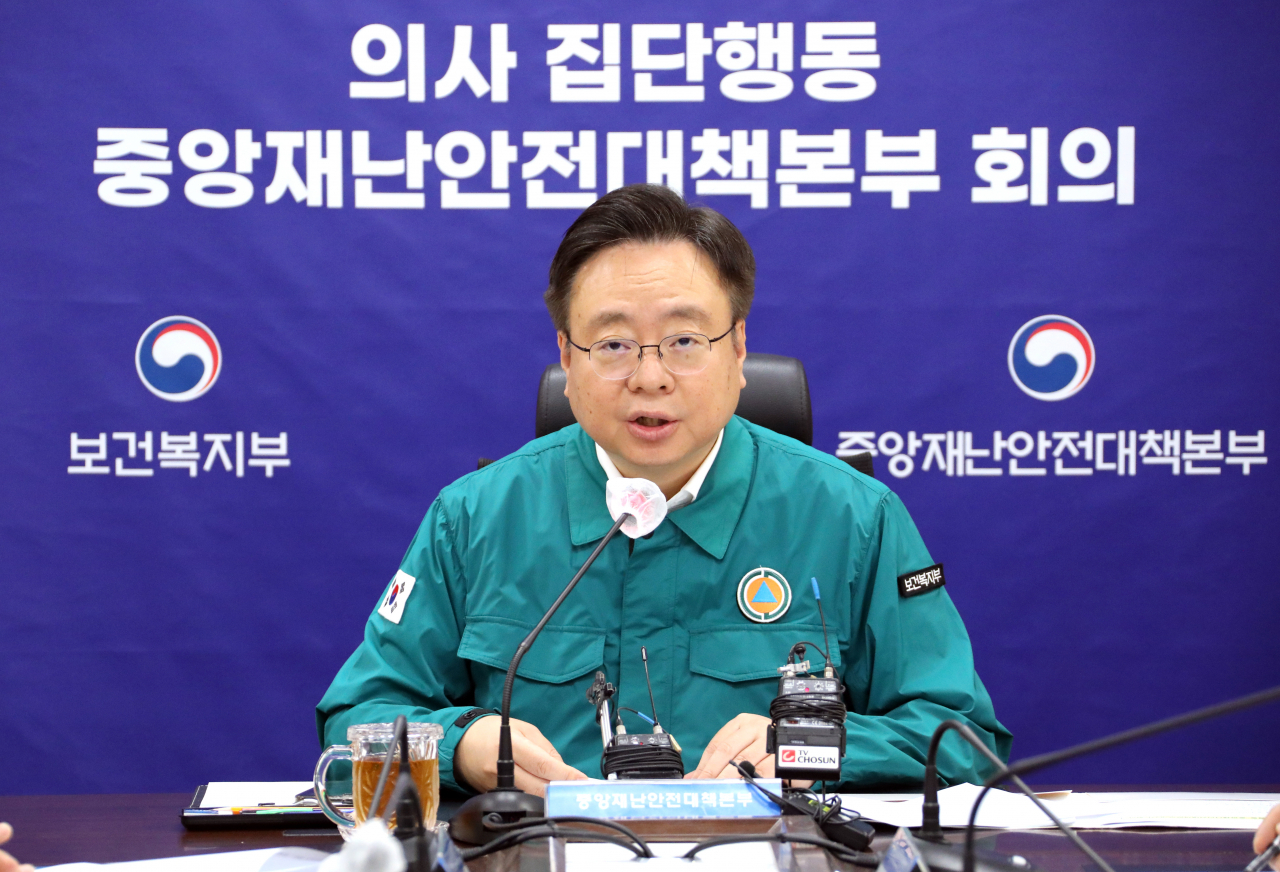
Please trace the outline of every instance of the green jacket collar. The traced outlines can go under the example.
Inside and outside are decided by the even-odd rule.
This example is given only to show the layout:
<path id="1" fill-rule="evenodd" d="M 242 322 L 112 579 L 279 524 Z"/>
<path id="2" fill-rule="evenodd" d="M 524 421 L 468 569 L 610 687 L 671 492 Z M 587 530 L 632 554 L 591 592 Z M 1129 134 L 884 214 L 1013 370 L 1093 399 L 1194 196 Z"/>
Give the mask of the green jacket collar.
<path id="1" fill-rule="evenodd" d="M 735 416 L 725 427 L 723 443 L 696 500 L 691 504 L 672 513 L 667 519 L 715 559 L 723 559 L 746 502 L 755 465 L 755 443 L 741 420 Z M 598 540 L 606 534 L 613 523 L 606 507 L 604 493 L 607 477 L 596 457 L 594 441 L 578 426 L 566 445 L 565 459 L 568 510 L 572 544 L 579 546 Z"/>

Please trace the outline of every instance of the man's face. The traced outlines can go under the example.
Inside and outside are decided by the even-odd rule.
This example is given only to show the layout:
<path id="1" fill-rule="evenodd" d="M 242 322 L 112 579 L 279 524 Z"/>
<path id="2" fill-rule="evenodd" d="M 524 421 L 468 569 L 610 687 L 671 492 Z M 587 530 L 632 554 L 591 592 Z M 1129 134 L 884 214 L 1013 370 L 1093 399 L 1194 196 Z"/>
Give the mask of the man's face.
<path id="1" fill-rule="evenodd" d="M 736 410 L 741 388 L 745 385 L 742 369 L 745 358 L 745 325 L 739 321 L 730 335 L 712 344 L 708 367 L 695 375 L 674 375 L 658 360 L 656 348 L 646 348 L 640 368 L 628 379 L 606 380 L 594 371 L 587 353 L 573 348 L 560 334 L 561 363 L 567 375 L 566 393 L 577 420 L 625 476 L 650 478 L 665 490 L 678 490 L 710 451 L 718 434 Z M 611 247 L 594 256 L 579 272 L 570 298 L 569 325 L 573 342 L 586 348 L 603 339 L 633 339 L 643 345 L 654 345 L 677 333 L 700 333 L 714 339 L 731 327 L 731 308 L 726 291 L 719 285 L 713 266 L 688 241 L 651 244 L 628 243 Z"/>

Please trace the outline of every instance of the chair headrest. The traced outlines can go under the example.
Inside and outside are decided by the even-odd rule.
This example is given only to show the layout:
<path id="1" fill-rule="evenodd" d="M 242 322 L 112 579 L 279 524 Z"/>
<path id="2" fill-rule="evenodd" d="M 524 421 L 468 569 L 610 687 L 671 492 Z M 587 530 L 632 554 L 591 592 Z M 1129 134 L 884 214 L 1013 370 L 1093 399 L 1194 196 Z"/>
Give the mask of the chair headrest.
<path id="1" fill-rule="evenodd" d="M 807 379 L 803 365 L 798 359 L 780 355 L 748 352 L 744 365 L 744 374 L 748 385 L 742 390 L 736 413 L 747 420 L 810 445 L 812 441 L 812 416 Z M 539 438 L 576 422 L 565 394 L 566 376 L 558 363 L 544 369 L 539 387 L 534 434 Z"/>

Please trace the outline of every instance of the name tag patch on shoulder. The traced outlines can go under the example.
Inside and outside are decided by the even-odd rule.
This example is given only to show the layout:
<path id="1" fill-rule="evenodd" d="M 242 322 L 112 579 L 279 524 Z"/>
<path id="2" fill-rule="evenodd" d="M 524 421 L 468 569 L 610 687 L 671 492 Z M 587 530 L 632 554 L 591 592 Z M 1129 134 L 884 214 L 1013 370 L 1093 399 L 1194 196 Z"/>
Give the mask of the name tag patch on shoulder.
<path id="1" fill-rule="evenodd" d="M 905 598 L 920 595 L 941 587 L 945 585 L 943 565 L 939 563 L 914 572 L 898 576 L 898 584 L 901 597 Z"/>
<path id="2" fill-rule="evenodd" d="M 404 608 L 417 580 L 403 571 L 399 569 L 379 608 L 377 613 L 386 619 L 396 624 L 400 622 Z"/>

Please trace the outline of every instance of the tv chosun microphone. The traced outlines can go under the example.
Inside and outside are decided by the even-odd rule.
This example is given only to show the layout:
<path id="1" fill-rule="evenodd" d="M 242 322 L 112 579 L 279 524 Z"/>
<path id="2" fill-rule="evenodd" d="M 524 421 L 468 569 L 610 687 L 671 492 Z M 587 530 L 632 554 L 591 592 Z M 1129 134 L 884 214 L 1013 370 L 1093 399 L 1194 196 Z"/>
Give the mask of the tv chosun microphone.
<path id="1" fill-rule="evenodd" d="M 799 642 L 791 649 L 786 664 L 777 670 L 781 675 L 777 696 L 770 705 L 770 722 L 766 736 L 766 752 L 775 755 L 774 773 L 778 778 L 838 782 L 846 741 L 844 689 L 831 664 L 828 635 L 822 610 L 819 586 L 815 577 L 812 587 L 823 628 L 824 648 L 818 650 L 823 655 L 825 666 L 821 677 L 810 674 L 810 663 L 805 657 L 806 646 L 819 647 L 811 642 Z"/>

